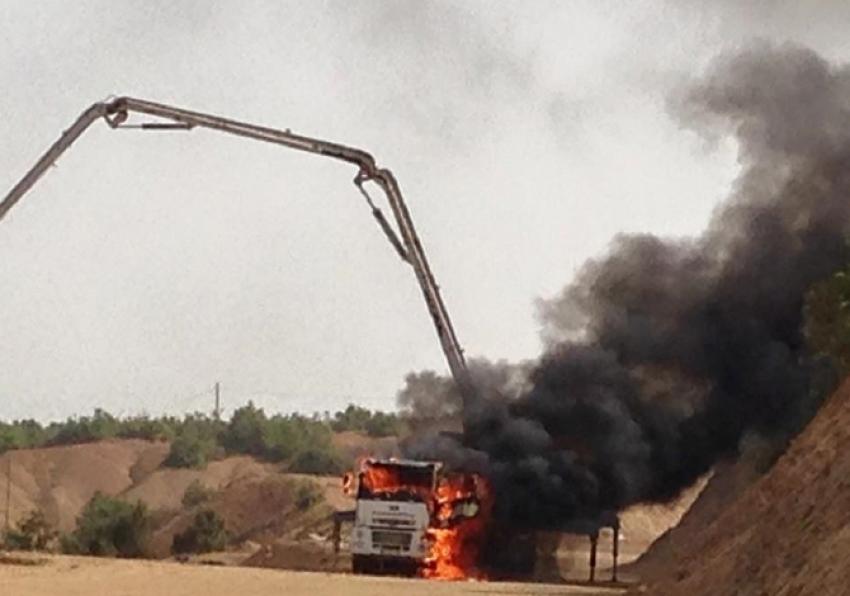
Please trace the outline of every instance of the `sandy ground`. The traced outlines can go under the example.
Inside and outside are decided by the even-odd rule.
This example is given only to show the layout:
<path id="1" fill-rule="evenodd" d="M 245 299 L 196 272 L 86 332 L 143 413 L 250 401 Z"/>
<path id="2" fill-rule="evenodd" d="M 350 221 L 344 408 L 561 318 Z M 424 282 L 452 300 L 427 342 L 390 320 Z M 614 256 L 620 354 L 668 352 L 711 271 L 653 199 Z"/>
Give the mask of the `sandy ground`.
<path id="1" fill-rule="evenodd" d="M 314 596 L 319 595 L 386 596 L 435 596 L 456 594 L 567 595 L 601 595 L 622 594 L 621 590 L 600 587 L 482 582 L 443 582 L 259 569 L 203 566 L 151 561 L 134 561 L 58 556 L 30 558 L 23 561 L 39 561 L 36 565 L 22 564 L 18 555 L 9 555 L 6 563 L 0 562 L 0 595 L 16 596 L 232 596 L 243 594 L 254 596 Z"/>

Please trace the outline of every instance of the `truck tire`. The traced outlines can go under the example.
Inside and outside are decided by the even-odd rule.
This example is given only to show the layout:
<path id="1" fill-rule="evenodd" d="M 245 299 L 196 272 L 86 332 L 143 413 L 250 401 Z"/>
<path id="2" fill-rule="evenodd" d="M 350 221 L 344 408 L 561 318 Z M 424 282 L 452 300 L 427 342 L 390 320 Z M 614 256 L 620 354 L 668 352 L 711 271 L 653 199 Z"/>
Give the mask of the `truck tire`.
<path id="1" fill-rule="evenodd" d="M 371 566 L 372 568 L 370 557 L 366 555 L 352 555 L 352 572 L 355 574 L 367 574 L 371 573 Z"/>

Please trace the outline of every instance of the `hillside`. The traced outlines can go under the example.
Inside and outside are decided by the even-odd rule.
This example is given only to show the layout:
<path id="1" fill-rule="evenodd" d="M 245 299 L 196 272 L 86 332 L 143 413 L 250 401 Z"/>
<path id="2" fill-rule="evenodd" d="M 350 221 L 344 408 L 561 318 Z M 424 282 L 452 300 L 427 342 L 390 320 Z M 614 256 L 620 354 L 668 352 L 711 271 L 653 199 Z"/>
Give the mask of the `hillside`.
<path id="1" fill-rule="evenodd" d="M 188 486 L 196 481 L 213 492 L 203 507 L 213 509 L 222 519 L 235 544 L 228 553 L 202 556 L 203 560 L 227 564 L 307 570 L 346 570 L 351 565 L 345 555 L 334 556 L 331 546 L 331 511 L 351 508 L 354 502 L 342 492 L 340 478 L 283 473 L 278 465 L 261 462 L 246 456 L 234 456 L 214 461 L 201 470 L 161 467 L 170 447 L 164 442 L 113 439 L 96 443 L 13 451 L 0 456 L 0 486 L 5 486 L 7 464 L 11 459 L 11 517 L 14 523 L 34 509 L 43 509 L 49 522 L 63 532 L 71 531 L 82 508 L 96 491 L 133 501 L 142 500 L 153 514 L 155 525 L 147 548 L 151 557 L 168 558 L 173 537 L 190 525 L 196 510 L 183 507 L 181 500 Z M 622 562 L 638 557 L 655 538 L 677 522 L 699 492 L 700 485 L 669 506 L 635 507 L 622 514 Z M 334 446 L 348 462 L 367 454 L 392 455 L 399 452 L 395 438 L 374 439 L 349 431 L 334 434 Z M 555 541 L 561 575 L 574 579 L 585 579 L 587 572 L 587 538 L 567 536 Z M 321 500 L 299 505 L 298 492 L 307 486 L 322 496 Z M 610 547 L 600 548 L 600 569 L 610 564 Z"/>
<path id="2" fill-rule="evenodd" d="M 651 581 L 639 591 L 659 595 L 687 594 L 691 596 L 726 594 L 749 594 L 835 596 L 846 594 L 850 573 L 850 501 L 846 499 L 850 481 L 850 459 L 845 456 L 850 446 L 850 381 L 847 381 L 828 401 L 802 434 L 798 436 L 768 474 L 758 480 L 709 524 L 694 530 L 687 540 L 681 540 L 676 559 L 667 569 L 664 578 Z"/>
<path id="3" fill-rule="evenodd" d="M 751 458 L 741 458 L 736 460 L 717 463 L 709 477 L 687 492 L 696 497 L 675 525 L 657 535 L 658 537 L 635 562 L 625 567 L 624 571 L 627 577 L 638 577 L 645 581 L 663 577 L 680 557 L 681 553 L 692 549 L 692 537 L 707 527 L 751 485 L 759 478 L 759 473 Z"/>
<path id="4" fill-rule="evenodd" d="M 246 456 L 233 456 L 212 462 L 202 469 L 176 469 L 161 466 L 170 448 L 167 442 L 110 439 L 101 442 L 11 451 L 0 456 L 0 484 L 3 488 L 4 509 L 7 471 L 11 471 L 9 511 L 12 524 L 37 508 L 44 512 L 48 522 L 62 533 L 71 531 L 81 510 L 96 492 L 145 503 L 153 514 L 155 523 L 150 542 L 150 554 L 160 558 L 170 556 L 170 547 L 174 534 L 182 531 L 191 523 L 195 510 L 183 508 L 181 501 L 188 486 L 196 481 L 211 491 L 213 496 L 203 506 L 213 509 L 224 521 L 229 533 L 236 542 L 250 544 L 248 551 L 236 555 L 238 561 L 279 540 L 303 540 L 310 534 L 322 551 L 329 551 L 330 511 L 352 507 L 352 501 L 343 495 L 339 478 L 283 473 L 278 465 L 262 462 Z M 365 453 L 393 454 L 397 448 L 394 438 L 374 439 L 352 432 L 334 435 L 334 446 L 348 462 Z M 314 487 L 320 499 L 306 507 L 297 503 L 298 492 L 306 485 Z M 301 567 L 316 568 L 308 564 Z"/>
<path id="5" fill-rule="evenodd" d="M 49 521 L 62 531 L 68 531 L 74 527 L 76 517 L 87 501 L 98 491 L 111 495 L 118 495 L 142 483 L 161 463 L 169 449 L 168 443 L 137 440 L 115 440 L 97 443 L 10 451 L 0 456 L 0 481 L 5 490 L 10 462 L 11 466 L 11 487 L 10 514 L 13 521 L 19 519 L 33 509 L 41 509 Z"/>

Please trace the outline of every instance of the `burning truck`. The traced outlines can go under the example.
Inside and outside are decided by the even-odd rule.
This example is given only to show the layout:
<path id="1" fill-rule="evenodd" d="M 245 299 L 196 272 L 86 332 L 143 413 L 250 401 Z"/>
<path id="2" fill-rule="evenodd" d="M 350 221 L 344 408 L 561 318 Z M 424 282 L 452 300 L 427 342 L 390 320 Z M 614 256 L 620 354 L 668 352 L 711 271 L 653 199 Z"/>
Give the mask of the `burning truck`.
<path id="1" fill-rule="evenodd" d="M 368 458 L 361 461 L 355 474 L 347 474 L 344 480 L 346 492 L 356 497 L 355 510 L 343 514 L 352 524 L 350 547 L 352 556 L 352 568 L 355 573 L 396 574 L 443 579 L 483 578 L 479 558 L 489 525 L 493 501 L 491 489 L 486 479 L 478 474 L 446 472 L 441 463 L 409 460 Z"/>

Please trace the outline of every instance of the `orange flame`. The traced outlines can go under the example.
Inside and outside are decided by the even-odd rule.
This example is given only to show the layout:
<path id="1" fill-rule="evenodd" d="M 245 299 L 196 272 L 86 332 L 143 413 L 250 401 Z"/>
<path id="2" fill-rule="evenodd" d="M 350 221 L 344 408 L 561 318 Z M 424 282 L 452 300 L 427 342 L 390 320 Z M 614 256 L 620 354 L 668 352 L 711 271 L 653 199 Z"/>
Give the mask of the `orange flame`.
<path id="1" fill-rule="evenodd" d="M 431 485 L 427 478 L 418 478 L 419 482 L 405 474 L 404 469 L 392 466 L 384 466 L 377 464 L 366 464 L 361 467 L 360 484 L 370 493 L 393 493 L 402 492 L 411 493 L 417 496 L 428 505 L 430 511 L 433 498 L 433 493 Z"/>
<path id="2" fill-rule="evenodd" d="M 342 486 L 343 494 L 347 496 L 353 496 L 354 490 L 354 477 L 352 472 L 345 472 L 342 478 Z"/>
<path id="3" fill-rule="evenodd" d="M 435 513 L 428 533 L 432 541 L 431 550 L 422 576 L 436 579 L 453 580 L 474 578 L 481 580 L 487 578 L 477 567 L 479 556 L 491 515 L 493 499 L 489 483 L 483 477 L 473 474 L 456 474 L 442 478 L 435 495 Z"/>

